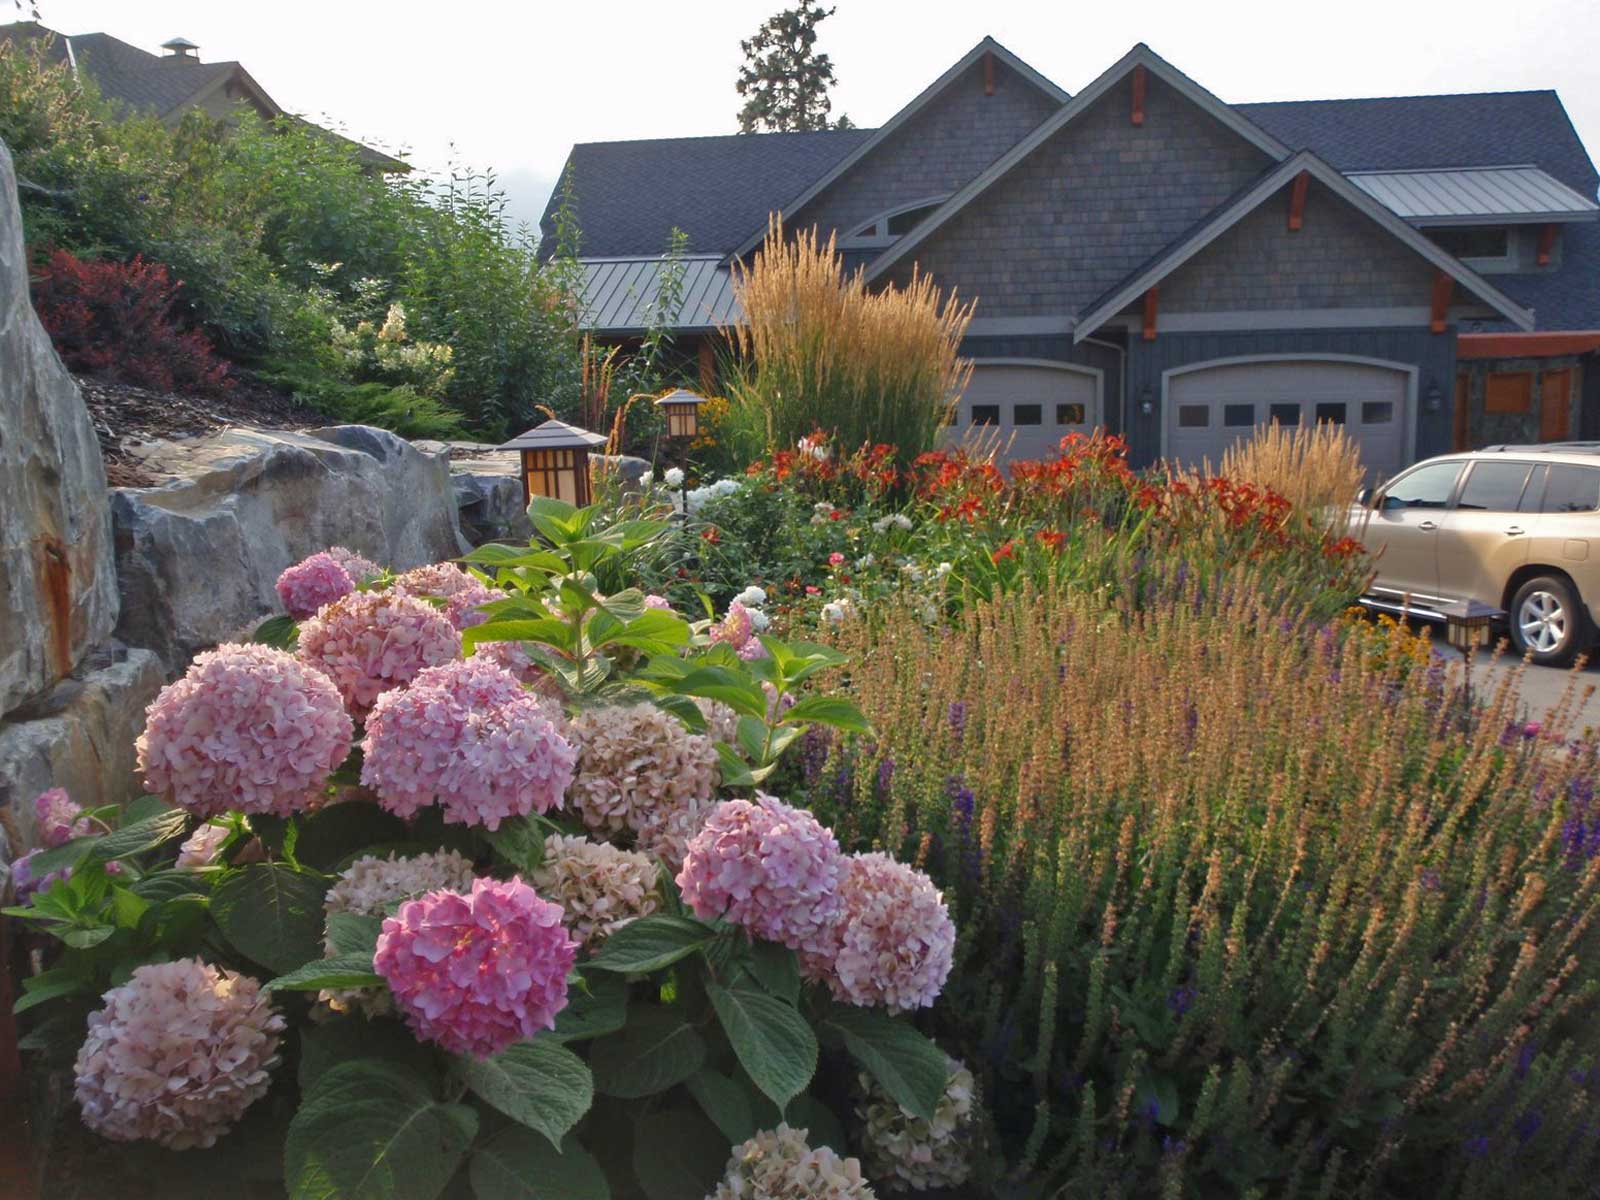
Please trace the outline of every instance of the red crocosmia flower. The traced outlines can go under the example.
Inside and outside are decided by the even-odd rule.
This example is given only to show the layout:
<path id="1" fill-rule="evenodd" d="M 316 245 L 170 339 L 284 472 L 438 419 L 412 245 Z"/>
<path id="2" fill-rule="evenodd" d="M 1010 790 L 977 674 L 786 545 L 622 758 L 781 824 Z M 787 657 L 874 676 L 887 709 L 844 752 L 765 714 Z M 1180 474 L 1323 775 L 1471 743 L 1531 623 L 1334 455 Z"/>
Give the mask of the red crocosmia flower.
<path id="1" fill-rule="evenodd" d="M 807 585 L 805 589 L 806 595 L 818 595 L 821 593 L 821 589 L 813 585 Z"/>
<path id="2" fill-rule="evenodd" d="M 827 560 L 830 566 L 838 566 L 845 561 L 845 556 L 840 552 L 836 551 L 830 553 Z"/>
<path id="3" fill-rule="evenodd" d="M 850 582 L 851 578 L 849 574 L 841 573 L 839 577 L 840 582 L 847 584 Z"/>
<path id="4" fill-rule="evenodd" d="M 829 517 L 830 521 L 837 521 L 843 519 L 846 514 L 841 510 L 835 509 L 830 512 Z"/>
<path id="5" fill-rule="evenodd" d="M 710 544 L 717 544 L 720 540 L 720 534 L 715 526 L 711 526 L 702 532 L 701 539 Z"/>
<path id="6" fill-rule="evenodd" d="M 1014 543 L 1011 541 L 1007 541 L 991 554 L 991 561 L 997 564 L 1003 559 L 1009 559 L 1014 560 Z"/>
<path id="7" fill-rule="evenodd" d="M 1040 530 L 1037 536 L 1041 544 L 1058 554 L 1062 549 L 1066 539 L 1066 533 L 1059 531 Z"/>

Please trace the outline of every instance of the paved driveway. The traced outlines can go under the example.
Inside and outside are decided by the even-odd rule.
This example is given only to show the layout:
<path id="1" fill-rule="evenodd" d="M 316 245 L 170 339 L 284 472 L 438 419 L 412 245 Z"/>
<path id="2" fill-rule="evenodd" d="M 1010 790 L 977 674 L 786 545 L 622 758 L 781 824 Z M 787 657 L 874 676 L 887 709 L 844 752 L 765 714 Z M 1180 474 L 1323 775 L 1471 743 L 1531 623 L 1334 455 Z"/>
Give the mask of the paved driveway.
<path id="1" fill-rule="evenodd" d="M 1511 711 L 1521 719 L 1548 723 L 1563 711 L 1567 714 L 1566 729 L 1575 734 L 1589 727 L 1600 729 L 1600 655 L 1590 656 L 1597 661 L 1580 669 L 1561 669 L 1525 664 L 1508 651 L 1496 657 L 1475 654 L 1470 679 L 1475 690 L 1482 688 L 1485 703 L 1495 697 L 1500 686 L 1508 686 Z M 1442 629 L 1437 635 L 1435 653 L 1455 664 L 1460 664 L 1461 655 L 1442 643 Z"/>

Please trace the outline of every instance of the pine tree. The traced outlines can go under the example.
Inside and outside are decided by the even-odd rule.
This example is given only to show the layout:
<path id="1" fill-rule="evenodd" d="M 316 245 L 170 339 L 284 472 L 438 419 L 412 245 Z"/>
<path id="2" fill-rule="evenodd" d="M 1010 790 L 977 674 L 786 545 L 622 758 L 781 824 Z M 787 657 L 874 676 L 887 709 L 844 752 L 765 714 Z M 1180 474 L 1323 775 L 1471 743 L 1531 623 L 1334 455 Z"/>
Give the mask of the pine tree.
<path id="1" fill-rule="evenodd" d="M 817 6 L 816 0 L 801 0 L 796 7 L 786 9 L 769 18 L 751 38 L 740 41 L 747 61 L 740 69 L 736 90 L 745 100 L 739 112 L 740 132 L 774 131 L 783 132 L 853 127 L 847 115 L 830 123 L 831 102 L 827 92 L 835 80 L 830 55 L 815 53 L 816 27 L 836 10 Z"/>

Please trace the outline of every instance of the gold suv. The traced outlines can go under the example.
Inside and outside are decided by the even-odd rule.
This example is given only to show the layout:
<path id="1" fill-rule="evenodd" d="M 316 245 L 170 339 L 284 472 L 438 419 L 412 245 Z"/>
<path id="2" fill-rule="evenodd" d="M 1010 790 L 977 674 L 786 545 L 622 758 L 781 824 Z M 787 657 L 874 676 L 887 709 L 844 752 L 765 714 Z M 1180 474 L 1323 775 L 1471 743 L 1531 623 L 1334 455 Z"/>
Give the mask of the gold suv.
<path id="1" fill-rule="evenodd" d="M 1530 446 L 1500 446 L 1430 459 L 1411 467 L 1377 489 L 1363 489 L 1352 513 L 1351 532 L 1375 556 L 1376 579 L 1361 601 L 1369 607 L 1439 620 L 1439 605 L 1472 599 L 1506 611 L 1513 646 L 1540 664 L 1565 665 L 1592 644 L 1600 617 L 1600 443 L 1554 443 Z"/>

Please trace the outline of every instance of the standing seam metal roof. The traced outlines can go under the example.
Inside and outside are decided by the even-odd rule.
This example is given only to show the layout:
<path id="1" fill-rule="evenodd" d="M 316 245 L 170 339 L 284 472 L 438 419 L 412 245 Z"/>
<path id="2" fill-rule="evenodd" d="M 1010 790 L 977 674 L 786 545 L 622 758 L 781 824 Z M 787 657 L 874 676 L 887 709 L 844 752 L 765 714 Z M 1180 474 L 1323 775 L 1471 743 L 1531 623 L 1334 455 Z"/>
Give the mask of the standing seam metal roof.
<path id="1" fill-rule="evenodd" d="M 1500 221 L 1534 221 L 1556 219 L 1595 219 L 1600 216 L 1600 206 L 1533 165 L 1498 167 L 1474 167 L 1449 170 L 1364 172 L 1348 174 L 1351 181 L 1401 216 L 1420 225 L 1441 222 L 1473 222 L 1491 218 Z"/>

